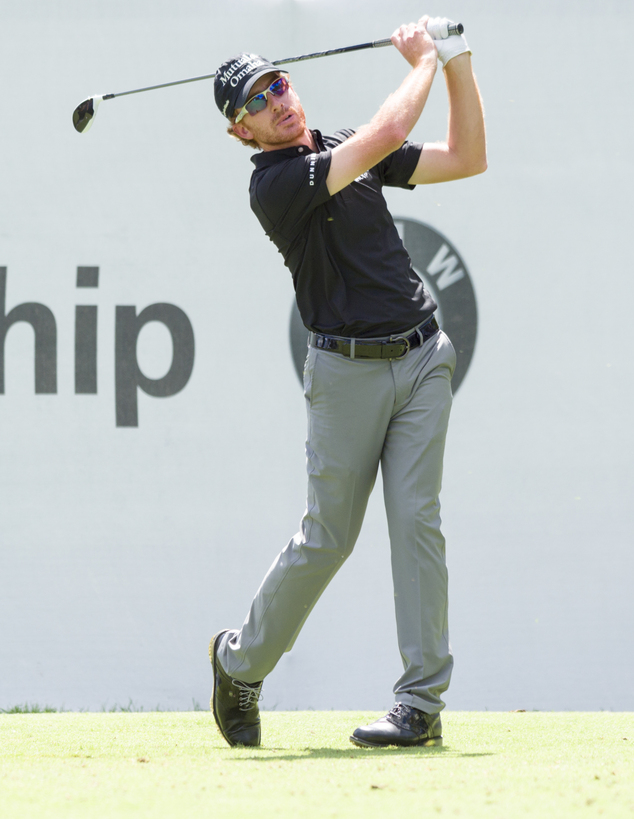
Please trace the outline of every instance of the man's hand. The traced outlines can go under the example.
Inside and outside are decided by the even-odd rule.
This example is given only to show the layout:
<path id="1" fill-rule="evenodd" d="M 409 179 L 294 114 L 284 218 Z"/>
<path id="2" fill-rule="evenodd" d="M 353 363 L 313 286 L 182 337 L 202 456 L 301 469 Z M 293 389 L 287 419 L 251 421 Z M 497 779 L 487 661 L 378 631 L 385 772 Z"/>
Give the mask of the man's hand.
<path id="1" fill-rule="evenodd" d="M 404 24 L 395 31 L 391 38 L 393 44 L 414 68 L 424 61 L 435 64 L 437 57 L 434 43 L 427 31 L 428 16 L 424 16 L 416 23 Z"/>
<path id="2" fill-rule="evenodd" d="M 434 18 L 427 18 L 427 31 L 434 38 L 433 42 L 437 50 L 438 57 L 444 68 L 450 60 L 459 55 L 465 53 L 471 53 L 464 35 L 448 35 L 447 26 L 453 23 L 446 18 L 436 17 Z"/>

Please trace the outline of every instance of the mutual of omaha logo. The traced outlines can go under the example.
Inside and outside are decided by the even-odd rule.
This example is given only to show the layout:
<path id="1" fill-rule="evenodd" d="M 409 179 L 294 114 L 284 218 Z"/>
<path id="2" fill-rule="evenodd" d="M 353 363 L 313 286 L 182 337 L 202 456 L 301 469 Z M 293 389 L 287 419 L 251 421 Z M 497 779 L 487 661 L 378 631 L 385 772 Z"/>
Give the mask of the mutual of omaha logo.
<path id="1" fill-rule="evenodd" d="M 457 362 L 452 383 L 454 393 L 458 390 L 468 370 L 474 353 L 477 333 L 477 308 L 474 290 L 466 265 L 458 251 L 446 237 L 427 224 L 407 218 L 396 217 L 394 221 L 409 254 L 415 271 L 424 283 L 438 305 L 437 317 L 442 328 L 450 338 L 456 350 Z M 290 319 L 290 340 L 293 362 L 299 381 L 303 384 L 303 367 L 306 356 L 307 332 L 301 321 L 297 307 L 294 301 Z"/>

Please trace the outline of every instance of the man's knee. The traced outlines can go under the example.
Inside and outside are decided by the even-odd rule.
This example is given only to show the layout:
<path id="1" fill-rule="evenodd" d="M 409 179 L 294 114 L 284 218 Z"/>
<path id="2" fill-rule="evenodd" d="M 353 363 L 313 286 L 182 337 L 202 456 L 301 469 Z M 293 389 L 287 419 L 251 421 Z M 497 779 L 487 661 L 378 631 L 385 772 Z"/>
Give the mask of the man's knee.
<path id="1" fill-rule="evenodd" d="M 332 528 L 313 523 L 312 527 L 310 524 L 296 537 L 293 549 L 296 553 L 300 561 L 316 566 L 333 568 L 337 569 L 344 563 L 353 551 L 357 537 L 347 533 L 335 532 Z"/>

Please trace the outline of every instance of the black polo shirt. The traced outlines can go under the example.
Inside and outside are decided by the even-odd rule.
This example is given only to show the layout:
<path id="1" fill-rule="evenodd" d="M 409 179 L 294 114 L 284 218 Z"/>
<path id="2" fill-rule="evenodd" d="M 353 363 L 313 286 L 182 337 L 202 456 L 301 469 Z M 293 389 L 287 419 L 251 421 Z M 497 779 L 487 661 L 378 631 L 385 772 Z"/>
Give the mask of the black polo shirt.
<path id="1" fill-rule="evenodd" d="M 250 185 L 251 206 L 268 236 L 277 246 L 292 274 L 300 314 L 307 329 L 322 333 L 357 338 L 388 335 L 406 330 L 425 320 L 437 307 L 415 272 L 388 210 L 382 191 L 383 185 L 413 189 L 408 183 L 417 164 L 423 145 L 408 142 L 332 197 L 326 187 L 332 149 L 354 134 L 353 130 L 340 130 L 333 136 L 322 136 L 318 130 L 312 132 L 319 151 L 303 146 L 259 153 L 252 158 L 255 166 Z"/>

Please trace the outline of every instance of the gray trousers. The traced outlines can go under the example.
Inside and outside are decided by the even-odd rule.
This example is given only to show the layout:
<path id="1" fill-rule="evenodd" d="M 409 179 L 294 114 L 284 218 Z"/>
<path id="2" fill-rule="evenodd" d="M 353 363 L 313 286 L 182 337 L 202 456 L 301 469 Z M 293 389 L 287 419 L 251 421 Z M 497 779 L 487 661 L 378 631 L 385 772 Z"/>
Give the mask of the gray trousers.
<path id="1" fill-rule="evenodd" d="M 256 595 L 241 630 L 225 633 L 218 650 L 219 661 L 228 674 L 245 682 L 259 682 L 271 672 L 284 652 L 290 650 L 313 606 L 355 546 L 380 462 L 390 539 L 398 640 L 405 671 L 394 686 L 395 700 L 434 714 L 445 706 L 440 697 L 449 684 L 453 662 L 448 639 L 445 542 L 440 530 L 440 492 L 445 441 L 451 403 L 451 378 L 455 365 L 455 351 L 442 330 L 399 360 L 351 360 L 334 353 L 310 347 L 303 376 L 308 415 L 308 431 L 306 447 L 308 480 L 307 507 L 298 532 L 274 561 Z"/>

